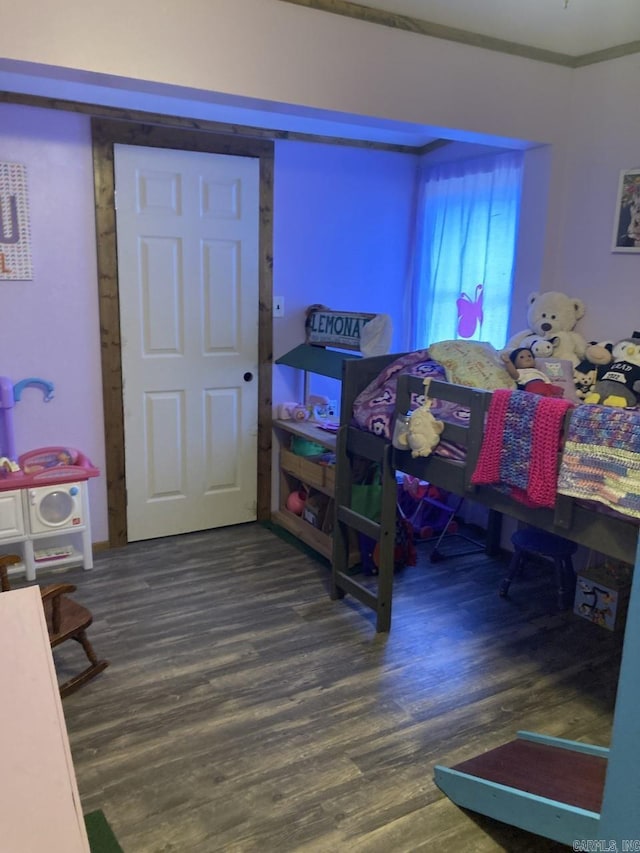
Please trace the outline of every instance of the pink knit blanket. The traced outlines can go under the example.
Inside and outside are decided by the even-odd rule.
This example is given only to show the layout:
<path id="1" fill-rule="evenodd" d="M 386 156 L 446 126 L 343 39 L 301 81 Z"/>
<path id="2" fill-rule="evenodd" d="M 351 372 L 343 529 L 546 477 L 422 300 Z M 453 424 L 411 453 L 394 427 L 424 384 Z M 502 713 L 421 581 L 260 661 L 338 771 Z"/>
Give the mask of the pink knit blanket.
<path id="1" fill-rule="evenodd" d="M 515 499 L 532 507 L 553 507 L 556 499 L 559 453 L 564 417 L 572 404 L 569 400 L 547 397 L 524 391 L 497 390 L 493 392 L 488 414 L 485 432 L 476 468 L 472 476 L 472 483 L 479 485 L 492 485 L 510 494 Z"/>

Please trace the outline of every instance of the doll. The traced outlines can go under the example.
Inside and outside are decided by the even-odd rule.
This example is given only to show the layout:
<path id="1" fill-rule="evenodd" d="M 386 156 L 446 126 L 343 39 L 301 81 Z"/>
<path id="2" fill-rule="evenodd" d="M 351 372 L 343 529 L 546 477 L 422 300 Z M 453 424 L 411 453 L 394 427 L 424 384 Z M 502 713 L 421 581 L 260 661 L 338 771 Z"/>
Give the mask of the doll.
<path id="1" fill-rule="evenodd" d="M 564 392 L 560 386 L 552 384 L 548 376 L 536 368 L 534 355 L 530 349 L 521 346 L 508 355 L 504 352 L 502 356 L 508 373 L 516 382 L 518 389 L 551 397 L 562 397 Z"/>

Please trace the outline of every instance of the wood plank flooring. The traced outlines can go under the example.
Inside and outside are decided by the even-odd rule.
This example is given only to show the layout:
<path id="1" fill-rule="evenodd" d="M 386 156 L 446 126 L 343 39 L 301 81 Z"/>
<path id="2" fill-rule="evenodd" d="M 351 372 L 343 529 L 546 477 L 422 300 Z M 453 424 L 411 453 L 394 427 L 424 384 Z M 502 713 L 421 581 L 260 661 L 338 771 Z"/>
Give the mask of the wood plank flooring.
<path id="1" fill-rule="evenodd" d="M 505 563 L 476 554 L 431 565 L 421 544 L 419 565 L 396 573 L 392 633 L 376 635 L 373 614 L 350 599 L 329 600 L 329 567 L 258 524 L 140 543 L 97 555 L 92 572 L 66 571 L 63 576 L 78 585 L 77 598 L 93 610 L 95 621 L 89 633 L 99 654 L 112 662 L 107 670 L 63 703 L 84 812 L 102 808 L 126 853 L 231 853 L 459 851 L 466 853 L 555 851 L 566 848 L 455 807 L 433 784 L 433 765 L 452 765 L 511 740 L 519 728 L 608 746 L 622 638 L 569 614 L 557 614 L 552 568 L 543 565 L 512 585 L 510 601 L 496 595 Z M 61 678 L 80 660 L 73 649 L 55 652 Z"/>

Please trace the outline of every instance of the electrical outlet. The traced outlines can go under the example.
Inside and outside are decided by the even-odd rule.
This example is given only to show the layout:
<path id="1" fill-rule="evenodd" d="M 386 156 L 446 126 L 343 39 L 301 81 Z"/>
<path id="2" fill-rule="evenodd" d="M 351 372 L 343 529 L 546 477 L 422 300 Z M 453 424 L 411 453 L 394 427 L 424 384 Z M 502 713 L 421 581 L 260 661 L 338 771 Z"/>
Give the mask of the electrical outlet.
<path id="1" fill-rule="evenodd" d="M 284 297 L 280 296 L 276 296 L 273 300 L 273 317 L 284 317 Z"/>

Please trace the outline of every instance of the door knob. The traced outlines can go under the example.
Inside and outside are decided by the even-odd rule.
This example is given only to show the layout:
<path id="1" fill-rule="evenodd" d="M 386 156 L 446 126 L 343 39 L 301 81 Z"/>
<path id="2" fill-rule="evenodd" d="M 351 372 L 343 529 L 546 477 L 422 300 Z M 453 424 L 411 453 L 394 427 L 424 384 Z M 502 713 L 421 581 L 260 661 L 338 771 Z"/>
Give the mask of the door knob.
<path id="1" fill-rule="evenodd" d="M 251 382 L 253 378 L 253 373 L 248 371 L 246 373 L 245 371 L 243 378 L 245 382 Z"/>

